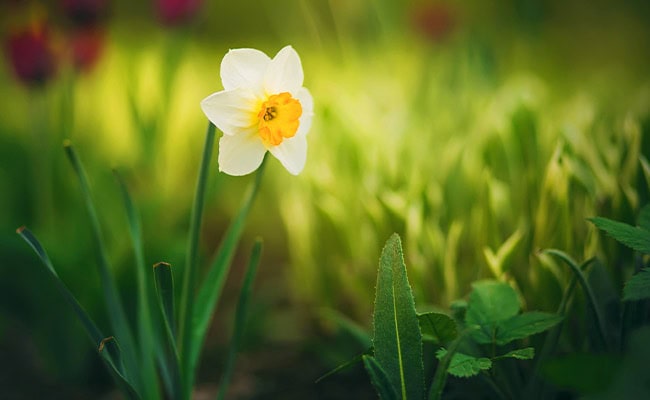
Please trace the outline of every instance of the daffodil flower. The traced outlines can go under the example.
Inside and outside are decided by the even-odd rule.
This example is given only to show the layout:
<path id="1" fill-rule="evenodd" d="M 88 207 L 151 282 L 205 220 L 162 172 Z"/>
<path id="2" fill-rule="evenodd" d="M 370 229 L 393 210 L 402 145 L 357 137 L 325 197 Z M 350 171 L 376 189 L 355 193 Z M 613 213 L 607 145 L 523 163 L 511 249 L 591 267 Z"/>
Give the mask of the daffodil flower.
<path id="1" fill-rule="evenodd" d="M 267 150 L 292 174 L 297 175 L 302 171 L 306 162 L 307 145 L 306 136 L 310 127 L 313 113 L 313 100 L 308 90 L 302 86 L 304 77 L 300 58 L 292 46 L 286 46 L 272 59 L 259 50 L 249 49 L 239 49 L 231 50 L 223 57 L 220 73 L 224 89 L 209 96 L 201 102 L 202 110 L 210 121 L 224 133 L 219 142 L 219 153 L 218 158 L 219 170 L 230 175 L 245 175 L 254 171 L 260 166 Z"/>

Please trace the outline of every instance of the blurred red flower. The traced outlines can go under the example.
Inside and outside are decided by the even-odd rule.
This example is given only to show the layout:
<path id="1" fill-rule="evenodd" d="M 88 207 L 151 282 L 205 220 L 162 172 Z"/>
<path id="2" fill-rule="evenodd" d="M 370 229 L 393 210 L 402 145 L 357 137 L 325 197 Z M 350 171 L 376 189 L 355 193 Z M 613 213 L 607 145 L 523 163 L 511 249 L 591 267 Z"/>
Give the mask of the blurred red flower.
<path id="1" fill-rule="evenodd" d="M 457 21 L 455 13 L 451 6 L 443 3 L 434 3 L 421 6 L 414 10 L 413 15 L 413 21 L 416 29 L 426 38 L 435 42 L 442 42 L 448 38 L 455 28 Z"/>
<path id="2" fill-rule="evenodd" d="M 56 72 L 56 58 L 48 31 L 46 27 L 42 25 L 35 25 L 9 34 L 5 42 L 6 53 L 10 63 L 17 78 L 23 83 L 29 86 L 42 86 L 54 76 Z"/>
<path id="3" fill-rule="evenodd" d="M 155 0 L 155 9 L 160 20 L 164 25 L 172 27 L 182 25 L 190 22 L 196 15 L 203 4 L 203 0 Z"/>
<path id="4" fill-rule="evenodd" d="M 79 29 L 72 32 L 68 39 L 69 43 L 72 61 L 74 67 L 77 71 L 86 72 L 90 71 L 96 64 L 103 52 L 105 43 L 105 32 L 100 28 L 89 28 L 87 29 Z"/>

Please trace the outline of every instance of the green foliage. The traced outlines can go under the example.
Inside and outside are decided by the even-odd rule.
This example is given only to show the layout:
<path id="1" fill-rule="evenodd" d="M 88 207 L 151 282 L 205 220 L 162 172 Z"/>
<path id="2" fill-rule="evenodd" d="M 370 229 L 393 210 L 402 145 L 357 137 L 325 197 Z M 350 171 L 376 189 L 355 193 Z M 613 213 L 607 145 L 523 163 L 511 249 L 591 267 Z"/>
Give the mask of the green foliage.
<path id="1" fill-rule="evenodd" d="M 394 234 L 388 240 L 382 252 L 379 264 L 376 289 L 375 308 L 373 319 L 373 336 L 374 358 L 386 373 L 390 382 L 403 399 L 422 399 L 424 395 L 424 376 L 422 354 L 422 339 L 414 302 L 407 276 L 402 251 L 401 242 L 398 235 Z"/>
<path id="2" fill-rule="evenodd" d="M 613 238 L 623 244 L 635 250 L 646 254 L 650 254 L 650 231 L 644 228 L 638 227 L 634 227 L 628 224 L 600 217 L 597 217 L 589 219 L 595 226 L 604 231 Z"/>
<path id="3" fill-rule="evenodd" d="M 628 280 L 624 287 L 624 292 L 623 301 L 629 301 L 642 300 L 650 298 L 650 268 L 644 268 Z"/>
<path id="4" fill-rule="evenodd" d="M 389 377 L 386 372 L 375 358 L 367 355 L 363 355 L 362 358 L 363 363 L 373 385 L 377 391 L 380 399 L 385 400 L 395 400 L 399 399 L 395 389 Z"/>
<path id="5" fill-rule="evenodd" d="M 478 374 L 482 371 L 488 371 L 492 366 L 492 362 L 490 359 L 482 357 L 478 358 L 465 354 L 457 352 L 452 356 L 450 364 L 448 368 L 448 373 L 454 376 L 462 378 L 466 378 L 474 376 Z M 447 349 L 441 348 L 436 353 L 436 357 L 441 361 L 447 353 Z"/>
<path id="6" fill-rule="evenodd" d="M 527 312 L 519 315 L 520 305 L 518 296 L 512 287 L 505 283 L 494 281 L 482 281 L 473 283 L 473 290 L 469 297 L 469 300 L 465 323 L 469 325 L 478 325 L 480 329 L 472 333 L 472 339 L 481 344 L 491 344 L 504 345 L 516 340 L 521 339 L 547 330 L 562 320 L 561 316 L 553 314 L 538 312 Z"/>
<path id="7" fill-rule="evenodd" d="M 521 349 L 513 350 L 505 354 L 493 358 L 493 360 L 508 358 L 512 358 L 522 360 L 529 360 L 534 358 L 535 354 L 535 349 L 532 347 L 527 347 Z"/>
<path id="8" fill-rule="evenodd" d="M 432 312 L 418 315 L 419 322 L 423 340 L 430 340 L 437 344 L 444 345 L 452 341 L 458 337 L 457 325 L 455 321 L 445 314 L 439 313 Z"/>

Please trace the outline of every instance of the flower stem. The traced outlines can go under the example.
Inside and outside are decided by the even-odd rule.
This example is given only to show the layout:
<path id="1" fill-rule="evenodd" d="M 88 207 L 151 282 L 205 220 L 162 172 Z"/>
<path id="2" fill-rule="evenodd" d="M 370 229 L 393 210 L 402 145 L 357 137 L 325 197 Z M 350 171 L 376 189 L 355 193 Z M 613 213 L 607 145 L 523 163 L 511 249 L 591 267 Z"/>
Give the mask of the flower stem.
<path id="1" fill-rule="evenodd" d="M 202 159 L 199 171 L 191 217 L 185 268 L 180 304 L 179 336 L 178 341 L 181 358 L 181 366 L 182 370 L 186 370 L 189 366 L 189 360 L 191 345 L 191 329 L 194 304 L 193 303 L 196 284 L 199 238 L 201 229 L 206 187 L 209 174 L 210 163 L 215 137 L 215 126 L 209 122 L 207 130 Z M 182 382 L 186 389 L 182 392 L 190 393 L 191 382 Z"/>

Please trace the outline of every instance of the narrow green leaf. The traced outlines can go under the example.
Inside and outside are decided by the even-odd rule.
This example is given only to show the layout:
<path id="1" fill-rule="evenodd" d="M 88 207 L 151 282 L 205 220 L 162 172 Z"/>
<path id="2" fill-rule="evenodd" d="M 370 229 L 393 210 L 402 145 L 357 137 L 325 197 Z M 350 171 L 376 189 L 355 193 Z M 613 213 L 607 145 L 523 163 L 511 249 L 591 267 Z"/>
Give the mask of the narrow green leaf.
<path id="1" fill-rule="evenodd" d="M 397 393 L 386 372 L 375 358 L 367 355 L 363 355 L 362 360 L 365 368 L 370 378 L 371 382 L 377 391 L 380 399 L 385 400 L 396 400 L 400 398 Z"/>
<path id="2" fill-rule="evenodd" d="M 422 338 L 413 298 L 404 263 L 401 242 L 398 234 L 393 234 L 387 242 L 382 252 L 379 265 L 373 320 L 373 343 L 376 360 L 386 373 L 393 386 L 398 389 L 402 399 L 421 399 L 424 395 L 424 376 L 422 356 Z"/>
<path id="3" fill-rule="evenodd" d="M 194 378 L 193 372 L 194 368 L 192 360 L 193 351 L 192 344 L 192 336 L 194 312 L 194 304 L 198 264 L 198 252 L 200 240 L 200 235 L 205 197 L 205 190 L 210 170 L 210 162 L 214 144 L 216 127 L 209 121 L 207 130 L 199 172 L 191 215 L 185 269 L 180 302 L 179 336 L 178 341 L 181 354 L 181 366 L 183 373 L 183 399 L 190 399 Z"/>
<path id="4" fill-rule="evenodd" d="M 235 315 L 235 324 L 225 368 L 219 387 L 217 398 L 220 400 L 225 399 L 226 393 L 229 386 L 237 355 L 244 332 L 246 317 L 248 313 L 248 305 L 252 292 L 252 285 L 258 269 L 260 261 L 262 246 L 262 239 L 257 239 L 254 243 L 243 284 L 240 292 Z"/>
<path id="5" fill-rule="evenodd" d="M 520 308 L 520 304 L 515 290 L 506 283 L 489 280 L 472 283 L 473 290 L 470 295 L 465 319 L 466 325 L 477 325 L 481 329 L 473 331 L 471 335 L 475 341 L 481 344 L 488 344 L 493 342 L 496 334 L 497 323 L 512 317 L 518 314 Z"/>
<path id="6" fill-rule="evenodd" d="M 117 170 L 113 170 L 114 175 L 121 193 L 126 213 L 129 230 L 134 252 L 136 267 L 136 273 L 138 288 L 137 297 L 138 319 L 138 337 L 142 369 L 144 398 L 160 398 L 154 356 L 154 348 L 160 340 L 153 328 L 151 309 L 150 280 L 146 278 L 147 272 L 145 264 L 140 216 L 133 202 L 127 187 Z"/>
<path id="7" fill-rule="evenodd" d="M 525 347 L 527 348 L 518 349 L 514 350 L 502 355 L 493 358 L 493 360 L 497 360 L 507 358 L 512 358 L 522 360 L 529 360 L 534 358 L 535 353 L 535 349 L 532 347 Z"/>
<path id="8" fill-rule="evenodd" d="M 560 322 L 564 318 L 560 315 L 541 312 L 526 312 L 512 317 L 506 320 L 497 322 L 496 338 L 496 345 L 504 345 L 518 339 L 522 339 L 535 334 L 546 331 Z"/>
<path id="9" fill-rule="evenodd" d="M 635 250 L 646 254 L 650 254 L 650 231 L 639 227 L 635 227 L 621 222 L 615 221 L 600 217 L 595 217 L 590 219 L 589 219 L 596 227 L 606 232 L 610 236 L 619 242 Z"/>
<path id="10" fill-rule="evenodd" d="M 68 158 L 78 178 L 91 225 L 94 239 L 97 249 L 96 254 L 100 275 L 100 279 L 111 325 L 117 337 L 119 337 L 125 350 L 126 375 L 133 381 L 136 387 L 141 387 L 140 372 L 135 355 L 135 344 L 131 330 L 128 323 L 121 299 L 111 272 L 98 217 L 93 202 L 85 171 L 70 141 L 64 141 L 64 148 Z"/>
<path id="11" fill-rule="evenodd" d="M 78 317 L 94 346 L 99 346 L 99 343 L 103 340 L 104 336 L 94 322 L 88 315 L 76 298 L 59 277 L 51 262 L 47 253 L 38 240 L 27 227 L 20 227 L 16 231 L 33 249 L 52 278 L 56 286 L 59 291 Z"/>
<path id="12" fill-rule="evenodd" d="M 447 344 L 455 339 L 458 335 L 456 322 L 450 317 L 441 313 L 430 312 L 418 315 L 418 318 L 422 335 L 424 340 L 430 340 L 437 344 Z"/>
<path id="13" fill-rule="evenodd" d="M 448 373 L 456 377 L 465 378 L 477 375 L 481 370 L 489 370 L 492 366 L 491 360 L 483 357 L 479 358 L 457 352 L 452 357 L 448 369 Z M 436 357 L 441 361 L 447 354 L 447 349 L 441 348 L 436 353 Z"/>
<path id="14" fill-rule="evenodd" d="M 609 343 L 607 339 L 605 323 L 595 296 L 581 268 L 572 258 L 562 251 L 555 249 L 546 249 L 541 252 L 543 253 L 552 255 L 563 261 L 572 271 L 577 278 L 589 300 L 589 304 L 594 314 L 597 324 L 598 329 L 602 342 L 605 347 L 609 347 Z M 591 262 L 589 260 L 582 264 L 587 265 Z"/>
<path id="15" fill-rule="evenodd" d="M 644 268 L 629 279 L 624 286 L 623 294 L 623 301 L 629 301 L 642 300 L 650 298 L 650 268 Z"/>
<path id="16" fill-rule="evenodd" d="M 57 288 L 67 302 L 75 313 L 82 324 L 87 334 L 100 353 L 115 381 L 122 391 L 126 395 L 133 399 L 140 398 L 136 391 L 131 385 L 128 380 L 124 375 L 124 369 L 118 349 L 113 349 L 113 346 L 110 347 L 111 351 L 106 354 L 101 354 L 107 340 L 112 341 L 114 339 L 106 339 L 94 322 L 88 315 L 76 298 L 59 277 L 47 253 L 38 240 L 26 227 L 20 227 L 17 232 L 32 248 L 40 259 L 46 270 L 52 278 Z"/>
<path id="17" fill-rule="evenodd" d="M 196 307 L 192 324 L 190 353 L 187 368 L 184 373 L 187 380 L 193 381 L 199 358 L 207 330 L 218 301 L 238 243 L 244 228 L 246 220 L 260 186 L 266 162 L 263 161 L 256 174 L 254 181 L 247 191 L 240 209 L 226 232 L 221 244 L 196 297 Z"/>
<path id="18" fill-rule="evenodd" d="M 175 319 L 174 304 L 174 285 L 173 276 L 170 263 L 160 262 L 153 266 L 153 270 L 156 293 L 159 307 L 161 312 L 166 335 L 166 350 L 163 357 L 166 369 L 165 374 L 168 375 L 165 381 L 166 388 L 171 398 L 176 399 L 180 397 L 181 383 L 179 361 L 179 357 L 175 340 L 175 332 L 174 323 Z"/>
<path id="19" fill-rule="evenodd" d="M 329 371 L 323 375 L 318 378 L 314 383 L 318 384 L 319 383 L 329 377 L 357 363 L 362 361 L 363 356 L 372 356 L 373 352 L 373 348 L 369 348 L 363 353 L 359 354 L 351 359 Z"/>
<path id="20" fill-rule="evenodd" d="M 97 350 L 119 388 L 128 399 L 135 400 L 139 400 L 140 396 L 129 382 L 124 375 L 124 366 L 121 355 L 121 350 L 117 341 L 113 336 L 101 340 Z"/>

